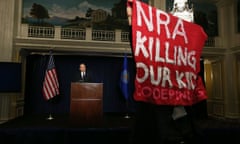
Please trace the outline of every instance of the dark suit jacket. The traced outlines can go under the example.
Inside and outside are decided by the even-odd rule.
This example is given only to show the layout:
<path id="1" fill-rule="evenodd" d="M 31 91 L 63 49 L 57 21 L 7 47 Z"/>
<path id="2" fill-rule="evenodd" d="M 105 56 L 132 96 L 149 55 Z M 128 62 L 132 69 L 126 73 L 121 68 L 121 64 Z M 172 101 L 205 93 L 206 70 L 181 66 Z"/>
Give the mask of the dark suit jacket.
<path id="1" fill-rule="evenodd" d="M 92 82 L 92 77 L 90 73 L 90 72 L 87 71 L 84 78 L 81 77 L 81 72 L 79 71 L 75 73 L 73 78 L 73 82 Z"/>

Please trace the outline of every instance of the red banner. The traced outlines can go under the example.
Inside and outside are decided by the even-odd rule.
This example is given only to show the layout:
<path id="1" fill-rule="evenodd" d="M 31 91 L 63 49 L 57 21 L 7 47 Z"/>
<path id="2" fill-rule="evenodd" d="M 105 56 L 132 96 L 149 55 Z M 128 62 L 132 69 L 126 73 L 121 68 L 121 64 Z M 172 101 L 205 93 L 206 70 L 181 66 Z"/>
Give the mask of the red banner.
<path id="1" fill-rule="evenodd" d="M 132 4 L 132 42 L 133 52 L 136 64 L 137 72 L 135 82 L 135 92 L 134 96 L 135 100 L 148 102 L 160 105 L 191 105 L 202 100 L 207 98 L 205 90 L 201 79 L 198 75 L 200 68 L 200 58 L 205 41 L 208 37 L 199 25 L 185 21 L 163 11 L 150 6 L 139 1 L 134 0 Z"/>

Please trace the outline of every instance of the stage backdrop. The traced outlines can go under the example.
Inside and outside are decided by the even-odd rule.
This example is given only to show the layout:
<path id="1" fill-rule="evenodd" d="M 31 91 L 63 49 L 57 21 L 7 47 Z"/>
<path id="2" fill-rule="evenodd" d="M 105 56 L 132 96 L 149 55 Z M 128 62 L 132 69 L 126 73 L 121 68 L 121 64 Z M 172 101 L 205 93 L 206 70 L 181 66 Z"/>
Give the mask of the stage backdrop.
<path id="1" fill-rule="evenodd" d="M 123 57 L 94 56 L 81 56 L 59 55 L 54 55 L 55 62 L 60 88 L 60 95 L 56 97 L 49 101 L 44 100 L 42 93 L 42 86 L 45 72 L 49 56 L 47 55 L 28 55 L 27 58 L 26 81 L 25 98 L 25 115 L 34 114 L 45 114 L 49 113 L 62 114 L 68 114 L 70 109 L 70 86 L 73 76 L 78 70 L 80 63 L 84 62 L 87 66 L 88 70 L 92 72 L 94 82 L 104 83 L 103 94 L 103 111 L 106 113 L 110 112 L 115 113 L 135 112 L 135 103 L 132 98 L 132 96 L 134 85 L 134 73 L 135 68 L 133 59 L 128 57 L 128 61 L 130 80 L 130 93 L 129 108 L 126 107 L 126 101 L 123 96 L 120 89 L 120 76 L 123 66 Z"/>
<path id="2" fill-rule="evenodd" d="M 88 69 L 93 75 L 94 82 L 101 82 L 104 84 L 103 95 L 103 113 L 118 113 L 135 112 L 135 102 L 132 97 L 134 89 L 135 67 L 133 58 L 128 58 L 128 62 L 130 82 L 129 81 L 130 89 L 130 95 L 129 106 L 127 109 L 125 99 L 121 92 L 120 87 L 120 75 L 122 71 L 123 65 L 123 57 L 96 56 L 81 56 L 59 55 L 54 55 L 55 63 L 59 81 L 60 87 L 60 95 L 49 101 L 44 100 L 42 93 L 42 88 L 44 76 L 49 56 L 47 55 L 28 55 L 27 58 L 26 80 L 25 95 L 25 115 L 44 114 L 52 113 L 55 114 L 69 114 L 70 108 L 70 86 L 74 73 L 78 71 L 79 64 L 83 62 L 87 65 Z M 203 118 L 207 117 L 207 113 L 206 100 L 194 106 L 197 112 L 198 117 Z M 203 58 L 201 61 L 201 71 L 200 73 L 204 80 L 204 69 Z"/>

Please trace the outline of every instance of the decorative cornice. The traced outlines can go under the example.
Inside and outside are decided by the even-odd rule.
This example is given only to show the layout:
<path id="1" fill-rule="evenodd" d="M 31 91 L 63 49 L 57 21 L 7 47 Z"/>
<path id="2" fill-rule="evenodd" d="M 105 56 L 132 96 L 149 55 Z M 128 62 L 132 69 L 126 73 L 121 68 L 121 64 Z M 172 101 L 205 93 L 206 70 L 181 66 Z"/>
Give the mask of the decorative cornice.
<path id="1" fill-rule="evenodd" d="M 203 57 L 208 56 L 224 56 L 226 52 L 226 49 L 217 47 L 204 47 L 202 53 L 202 55 Z"/>
<path id="2" fill-rule="evenodd" d="M 240 55 L 240 46 L 235 46 L 237 47 L 233 47 L 230 49 L 230 53 L 231 52 L 235 54 Z"/>
<path id="3" fill-rule="evenodd" d="M 13 41 L 15 46 L 19 51 L 22 49 L 26 49 L 30 51 L 37 52 L 46 52 L 50 50 L 69 53 L 76 53 L 83 52 L 88 53 L 86 52 L 93 53 L 131 53 L 130 44 L 131 43 L 125 42 L 119 42 L 99 41 L 89 41 L 83 40 L 85 41 L 77 40 L 79 41 L 67 40 L 62 40 L 42 39 L 30 38 L 26 39 L 22 38 L 17 38 Z"/>
<path id="4" fill-rule="evenodd" d="M 226 6 L 234 3 L 235 0 L 213 0 L 216 5 L 219 6 Z"/>
<path id="5" fill-rule="evenodd" d="M 131 54 L 130 42 L 117 42 L 101 41 L 97 41 L 75 40 L 77 41 L 69 40 L 44 39 L 34 38 L 16 38 L 14 41 L 14 45 L 17 50 L 19 51 L 23 50 L 23 49 L 28 51 L 29 52 L 39 52 L 46 53 L 50 50 L 53 50 L 59 53 L 74 54 L 96 54 L 100 53 L 117 55 L 119 54 L 126 53 Z M 236 46 L 236 47 L 229 48 L 213 47 L 204 47 L 202 52 L 202 56 L 223 56 L 227 54 L 240 54 L 240 46 Z"/>

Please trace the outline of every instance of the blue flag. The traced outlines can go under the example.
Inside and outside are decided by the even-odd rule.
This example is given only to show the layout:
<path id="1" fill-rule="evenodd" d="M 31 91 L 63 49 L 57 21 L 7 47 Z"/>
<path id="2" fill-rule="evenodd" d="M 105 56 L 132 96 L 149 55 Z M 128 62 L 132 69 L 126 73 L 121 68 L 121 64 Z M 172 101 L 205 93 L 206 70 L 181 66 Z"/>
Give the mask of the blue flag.
<path id="1" fill-rule="evenodd" d="M 128 100 L 129 96 L 129 79 L 128 64 L 127 56 L 125 53 L 123 63 L 123 69 L 121 73 L 121 79 L 120 86 L 122 93 L 126 100 Z"/>

